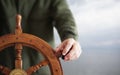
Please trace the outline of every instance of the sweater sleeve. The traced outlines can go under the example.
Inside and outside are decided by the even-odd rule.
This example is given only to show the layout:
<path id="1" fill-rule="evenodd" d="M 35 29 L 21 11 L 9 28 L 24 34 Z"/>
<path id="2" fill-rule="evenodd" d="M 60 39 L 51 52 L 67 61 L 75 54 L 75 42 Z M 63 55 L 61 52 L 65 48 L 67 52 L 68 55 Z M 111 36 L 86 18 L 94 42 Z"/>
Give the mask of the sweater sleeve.
<path id="1" fill-rule="evenodd" d="M 54 16 L 54 25 L 57 30 L 59 35 L 61 39 L 61 41 L 62 41 L 68 38 L 75 38 L 73 39 L 77 40 L 78 36 L 77 28 L 72 14 L 71 10 L 70 10 L 68 5 L 66 1 L 67 0 L 54 0 L 52 7 L 53 9 L 52 8 L 53 15 L 51 16 Z"/>

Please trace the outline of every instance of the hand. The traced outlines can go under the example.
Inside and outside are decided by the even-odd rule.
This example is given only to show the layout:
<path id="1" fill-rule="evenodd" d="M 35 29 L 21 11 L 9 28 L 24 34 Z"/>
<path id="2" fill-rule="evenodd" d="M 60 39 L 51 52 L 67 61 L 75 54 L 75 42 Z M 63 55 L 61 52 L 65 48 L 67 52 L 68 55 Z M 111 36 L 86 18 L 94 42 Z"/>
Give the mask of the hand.
<path id="1" fill-rule="evenodd" d="M 55 49 L 57 53 L 58 52 L 62 52 L 62 55 L 65 56 L 64 59 L 65 61 L 74 60 L 78 58 L 79 58 L 80 54 L 81 54 L 82 50 L 79 43 L 72 38 L 70 38 L 65 40 Z"/>

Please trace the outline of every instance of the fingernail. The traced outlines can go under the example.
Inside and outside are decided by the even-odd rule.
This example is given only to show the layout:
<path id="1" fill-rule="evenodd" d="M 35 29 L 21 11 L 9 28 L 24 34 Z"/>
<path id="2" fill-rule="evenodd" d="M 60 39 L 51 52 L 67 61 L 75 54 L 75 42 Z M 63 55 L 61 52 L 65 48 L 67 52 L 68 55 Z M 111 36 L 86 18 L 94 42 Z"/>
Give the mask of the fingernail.
<path id="1" fill-rule="evenodd" d="M 63 55 L 65 56 L 66 54 L 67 53 L 63 51 L 62 54 Z"/>
<path id="2" fill-rule="evenodd" d="M 69 58 L 65 57 L 64 58 L 65 61 L 69 60 Z"/>
<path id="3" fill-rule="evenodd" d="M 65 54 L 67 53 L 62 53 L 63 56 L 67 55 Z"/>

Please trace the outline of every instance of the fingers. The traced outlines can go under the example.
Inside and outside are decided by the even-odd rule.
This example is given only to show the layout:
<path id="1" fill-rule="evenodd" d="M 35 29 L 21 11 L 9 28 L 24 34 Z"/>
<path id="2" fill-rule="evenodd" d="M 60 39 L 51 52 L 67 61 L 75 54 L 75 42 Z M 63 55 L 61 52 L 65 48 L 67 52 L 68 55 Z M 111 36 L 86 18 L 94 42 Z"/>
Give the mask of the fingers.
<path id="1" fill-rule="evenodd" d="M 72 39 L 68 39 L 64 41 L 56 48 L 57 53 L 58 51 L 62 51 L 62 55 L 66 55 L 72 47 L 72 46 L 74 42 L 74 40 Z"/>
<path id="2" fill-rule="evenodd" d="M 70 39 L 64 42 L 64 46 L 63 50 L 62 55 L 66 55 L 68 52 L 69 54 L 69 52 L 73 45 L 74 41 L 73 39 Z"/>
<path id="3" fill-rule="evenodd" d="M 73 45 L 73 46 L 69 53 L 65 56 L 64 60 L 67 61 L 74 60 L 78 59 L 82 51 L 79 45 L 79 43 L 75 42 Z"/>
<path id="4" fill-rule="evenodd" d="M 74 60 L 78 58 L 79 58 L 80 55 L 82 51 L 80 46 L 79 43 L 74 40 L 75 39 L 69 38 L 71 39 L 68 39 L 62 42 L 56 49 L 57 53 L 59 51 L 61 51 L 63 56 L 64 56 L 64 59 L 65 61 Z"/>

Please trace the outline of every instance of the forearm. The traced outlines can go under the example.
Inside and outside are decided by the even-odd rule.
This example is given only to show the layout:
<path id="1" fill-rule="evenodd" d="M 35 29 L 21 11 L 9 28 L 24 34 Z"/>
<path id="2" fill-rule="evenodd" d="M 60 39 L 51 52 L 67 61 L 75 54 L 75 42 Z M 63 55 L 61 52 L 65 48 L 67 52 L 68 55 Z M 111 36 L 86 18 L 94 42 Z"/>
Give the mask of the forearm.
<path id="1" fill-rule="evenodd" d="M 54 25 L 56 28 L 59 34 L 62 41 L 68 38 L 72 38 L 77 39 L 78 36 L 77 29 L 73 16 L 70 9 L 69 8 L 67 2 L 66 4 L 66 0 L 55 0 L 57 1 L 53 4 L 54 6 L 54 10 L 53 8 L 54 14 L 53 13 L 54 19 L 54 23 L 55 21 Z"/>

